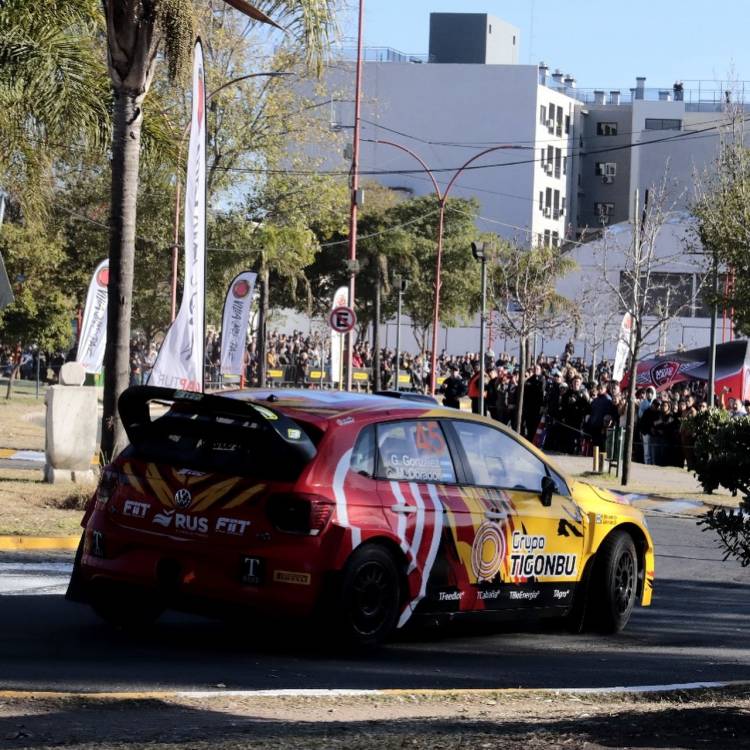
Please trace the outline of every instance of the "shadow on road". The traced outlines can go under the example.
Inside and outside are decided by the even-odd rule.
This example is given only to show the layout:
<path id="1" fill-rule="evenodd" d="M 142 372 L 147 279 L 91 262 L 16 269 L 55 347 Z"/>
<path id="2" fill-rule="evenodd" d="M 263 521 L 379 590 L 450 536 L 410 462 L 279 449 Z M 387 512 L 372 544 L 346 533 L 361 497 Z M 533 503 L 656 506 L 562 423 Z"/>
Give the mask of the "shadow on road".
<path id="1" fill-rule="evenodd" d="M 308 623 L 266 624 L 247 620 L 230 624 L 169 613 L 147 632 L 136 636 L 101 625 L 87 607 L 70 604 L 58 596 L 0 596 L 3 623 L 0 644 L 0 687 L 21 689 L 128 690 L 151 689 L 209 689 L 220 683 L 230 689 L 333 688 L 465 688 L 537 687 L 549 688 L 623 686 L 750 679 L 750 650 L 747 645 L 749 585 L 669 581 L 661 583 L 652 609 L 638 610 L 623 634 L 607 637 L 590 634 L 575 636 L 540 625 L 470 625 L 412 629 L 375 654 L 353 655 L 320 640 Z"/>
<path id="2" fill-rule="evenodd" d="M 274 719 L 236 710 L 213 711 L 154 701 L 108 701 L 92 703 L 75 702 L 65 706 L 48 706 L 48 712 L 36 713 L 45 706 L 34 706 L 34 713 L 0 717 L 0 748 L 66 745 L 71 748 L 92 743 L 100 750 L 155 743 L 219 750 L 225 746 L 249 748 L 284 747 L 326 748 L 343 747 L 353 750 L 403 748 L 519 748 L 558 746 L 577 748 L 685 748 L 692 750 L 711 748 L 749 748 L 748 715 L 740 706 L 692 705 L 688 708 L 663 708 L 624 706 L 615 711 L 558 718 L 539 715 L 526 720 L 487 716 L 480 718 L 378 718 L 386 713 L 376 710 L 368 721 Z"/>

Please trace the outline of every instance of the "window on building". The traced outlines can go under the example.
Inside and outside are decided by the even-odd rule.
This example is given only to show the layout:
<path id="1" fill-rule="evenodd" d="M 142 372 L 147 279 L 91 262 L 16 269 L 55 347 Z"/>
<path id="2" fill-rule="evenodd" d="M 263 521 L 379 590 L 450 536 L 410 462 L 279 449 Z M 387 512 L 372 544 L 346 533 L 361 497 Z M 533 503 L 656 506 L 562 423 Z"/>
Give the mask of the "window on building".
<path id="1" fill-rule="evenodd" d="M 616 122 L 597 122 L 597 136 L 613 136 L 617 135 L 618 130 L 618 126 Z"/>
<path id="2" fill-rule="evenodd" d="M 548 109 L 548 120 L 547 124 L 549 132 L 553 132 L 554 130 L 555 115 L 556 105 L 550 102 Z"/>
<path id="3" fill-rule="evenodd" d="M 544 230 L 544 245 L 545 247 L 549 247 L 551 243 L 551 231 L 549 230 Z"/>
<path id="4" fill-rule="evenodd" d="M 645 123 L 645 130 L 682 130 L 682 121 L 679 119 L 655 118 L 646 118 Z"/>
<path id="5" fill-rule="evenodd" d="M 610 202 L 594 202 L 594 212 L 602 224 L 607 224 L 612 216 L 614 216 L 615 204 Z"/>
<path id="6" fill-rule="evenodd" d="M 560 178 L 562 170 L 562 151 L 559 147 L 555 149 L 554 174 L 556 178 Z"/>
<path id="7" fill-rule="evenodd" d="M 548 170 L 551 171 L 553 167 L 554 161 L 554 147 L 550 145 L 547 148 L 547 158 Z"/>
<path id="8" fill-rule="evenodd" d="M 560 207 L 561 215 L 564 215 L 566 207 L 566 197 L 562 195 L 561 200 L 561 205 Z"/>
<path id="9" fill-rule="evenodd" d="M 641 278 L 641 289 L 646 292 L 646 303 L 644 309 L 645 315 L 664 317 L 676 315 L 683 317 L 691 317 L 693 313 L 694 283 L 694 274 L 677 272 L 651 272 L 648 277 L 644 274 Z M 621 297 L 627 300 L 632 298 L 633 275 L 621 270 L 620 275 L 620 287 Z"/>
<path id="10" fill-rule="evenodd" d="M 554 190 L 553 204 L 553 208 L 555 211 L 559 211 L 560 201 L 560 191 L 558 190 Z"/>
<path id="11" fill-rule="evenodd" d="M 563 158 L 563 175 L 567 175 L 567 173 L 568 157 L 566 156 L 564 157 Z"/>
<path id="12" fill-rule="evenodd" d="M 539 195 L 539 210 L 543 212 L 544 204 L 544 192 L 540 190 Z"/>
<path id="13" fill-rule="evenodd" d="M 571 122 L 571 118 L 570 115 L 566 115 L 565 120 L 565 133 L 568 134 L 570 133 Z"/>
<path id="14" fill-rule="evenodd" d="M 545 168 L 546 160 L 546 150 L 543 146 L 541 149 L 540 156 L 540 164 L 543 169 Z"/>
<path id="15" fill-rule="evenodd" d="M 617 164 L 613 162 L 596 162 L 595 167 L 595 174 L 598 176 L 615 177 L 617 172 Z"/>
<path id="16" fill-rule="evenodd" d="M 546 125 L 547 118 L 546 111 L 547 113 L 546 107 L 545 105 L 540 105 L 540 124 L 545 125 Z"/>
<path id="17" fill-rule="evenodd" d="M 553 231 L 551 235 L 551 243 L 553 247 L 559 247 L 560 241 L 560 236 L 558 231 Z"/>
<path id="18" fill-rule="evenodd" d="M 556 126 L 556 134 L 558 137 L 562 136 L 563 130 L 563 122 L 564 112 L 562 107 L 557 107 Z"/>
<path id="19" fill-rule="evenodd" d="M 552 188 L 546 188 L 545 195 L 545 211 L 551 211 L 552 199 Z"/>

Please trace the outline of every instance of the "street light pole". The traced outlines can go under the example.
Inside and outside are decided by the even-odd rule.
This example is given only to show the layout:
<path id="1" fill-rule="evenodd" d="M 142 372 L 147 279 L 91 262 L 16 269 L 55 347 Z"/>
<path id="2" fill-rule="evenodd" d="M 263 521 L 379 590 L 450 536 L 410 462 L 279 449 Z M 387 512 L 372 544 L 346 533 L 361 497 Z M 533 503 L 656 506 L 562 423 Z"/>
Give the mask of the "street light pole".
<path id="1" fill-rule="evenodd" d="M 398 277 L 397 281 L 398 287 L 397 321 L 396 328 L 396 345 L 395 358 L 396 362 L 395 369 L 395 390 L 399 391 L 400 361 L 401 354 L 400 349 L 401 337 L 402 297 L 407 285 L 407 281 L 402 277 Z"/>
<path id="2" fill-rule="evenodd" d="M 480 364 L 479 382 L 480 386 L 479 393 L 479 411 L 480 415 L 484 415 L 485 395 L 485 327 L 486 305 L 486 262 L 485 243 L 481 242 L 472 242 L 471 248 L 474 258 L 480 261 L 481 265 L 481 301 L 479 350 Z"/>
<path id="3" fill-rule="evenodd" d="M 358 23 L 358 36 L 355 81 L 355 107 L 352 152 L 350 209 L 348 266 L 349 274 L 349 307 L 355 309 L 355 281 L 357 269 L 356 257 L 357 235 L 357 224 L 359 193 L 359 162 L 362 76 L 363 40 L 364 6 L 364 0 L 359 0 Z M 348 333 L 347 358 L 347 391 L 352 389 L 354 334 L 354 329 Z"/>
<path id="4" fill-rule="evenodd" d="M 532 147 L 507 144 L 495 146 L 485 149 L 471 157 L 454 172 L 444 191 L 441 191 L 433 172 L 421 158 L 415 152 L 401 144 L 386 140 L 367 138 L 368 142 L 392 146 L 407 153 L 418 161 L 433 183 L 439 206 L 437 246 L 434 286 L 435 290 L 430 371 L 430 393 L 434 396 L 436 389 L 436 373 L 439 319 L 444 223 L 447 198 L 457 179 L 465 169 L 484 155 L 501 150 L 530 150 Z"/>

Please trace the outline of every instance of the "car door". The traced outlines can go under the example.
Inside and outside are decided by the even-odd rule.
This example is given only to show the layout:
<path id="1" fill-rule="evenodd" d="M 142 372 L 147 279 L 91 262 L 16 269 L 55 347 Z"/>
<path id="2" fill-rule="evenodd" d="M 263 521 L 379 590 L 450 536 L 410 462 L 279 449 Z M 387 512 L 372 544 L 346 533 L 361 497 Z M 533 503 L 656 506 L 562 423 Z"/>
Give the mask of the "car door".
<path id="1" fill-rule="evenodd" d="M 468 573 L 476 591 L 476 609 L 487 609 L 565 607 L 572 602 L 574 588 L 579 577 L 583 550 L 584 520 L 580 510 L 571 497 L 565 481 L 548 467 L 546 463 L 514 437 L 499 429 L 476 421 L 450 420 L 444 425 L 469 475 L 469 481 L 481 500 L 474 521 L 476 531 Z M 543 480 L 554 489 L 542 493 Z"/>
<path id="2" fill-rule="evenodd" d="M 461 467 L 457 467 L 440 423 L 434 419 L 409 419 L 376 424 L 378 454 L 377 475 L 377 489 L 387 521 L 407 560 L 408 600 L 400 621 L 403 626 L 419 604 L 422 611 L 454 611 L 465 607 L 464 599 L 468 581 L 456 574 L 455 553 L 444 545 L 447 515 L 459 538 L 473 539 L 471 519 L 462 500 Z"/>

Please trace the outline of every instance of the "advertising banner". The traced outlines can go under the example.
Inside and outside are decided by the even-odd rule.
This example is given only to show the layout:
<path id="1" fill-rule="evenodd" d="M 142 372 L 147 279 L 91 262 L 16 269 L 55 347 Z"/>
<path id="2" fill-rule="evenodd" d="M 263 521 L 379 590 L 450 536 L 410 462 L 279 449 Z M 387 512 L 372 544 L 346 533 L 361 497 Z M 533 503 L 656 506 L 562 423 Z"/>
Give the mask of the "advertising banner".
<path id="1" fill-rule="evenodd" d="M 226 375 L 239 375 L 243 374 L 244 358 L 246 347 L 246 337 L 254 290 L 257 274 L 253 272 L 243 271 L 234 278 L 228 288 L 223 311 L 221 335 L 221 374 Z"/>
<path id="2" fill-rule="evenodd" d="M 331 382 L 337 383 L 342 381 L 342 351 L 345 334 L 340 334 L 331 328 Z M 331 311 L 336 308 L 348 306 L 349 296 L 349 291 L 347 286 L 342 286 L 335 291 Z"/>
<path id="3" fill-rule="evenodd" d="M 77 360 L 87 373 L 97 374 L 101 373 L 106 342 L 109 269 L 109 263 L 108 259 L 101 262 L 97 267 L 90 282 L 82 322 L 77 352 Z"/>
<path id="4" fill-rule="evenodd" d="M 188 154 L 184 225 L 185 265 L 183 294 L 178 314 L 165 335 L 148 384 L 191 391 L 202 391 L 204 379 L 204 348 L 205 344 L 204 321 L 205 295 L 205 196 L 206 162 L 205 84 L 202 45 L 197 39 L 194 51 L 191 127 Z"/>
<path id="5" fill-rule="evenodd" d="M 679 383 L 704 382 L 708 380 L 710 348 L 704 347 L 687 351 L 668 353 L 662 356 L 646 359 L 638 363 L 637 372 L 637 388 L 652 386 L 657 390 L 665 390 Z M 750 364 L 748 360 L 748 340 L 736 340 L 717 345 L 716 360 L 716 385 L 717 393 L 724 393 L 731 398 L 750 399 Z"/>
<path id="6" fill-rule="evenodd" d="M 630 348 L 630 340 L 633 321 L 630 312 L 624 314 L 620 327 L 613 370 L 613 380 L 620 382 L 622 380 Z"/>

